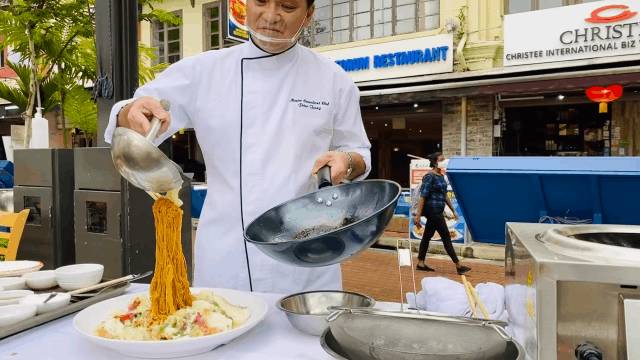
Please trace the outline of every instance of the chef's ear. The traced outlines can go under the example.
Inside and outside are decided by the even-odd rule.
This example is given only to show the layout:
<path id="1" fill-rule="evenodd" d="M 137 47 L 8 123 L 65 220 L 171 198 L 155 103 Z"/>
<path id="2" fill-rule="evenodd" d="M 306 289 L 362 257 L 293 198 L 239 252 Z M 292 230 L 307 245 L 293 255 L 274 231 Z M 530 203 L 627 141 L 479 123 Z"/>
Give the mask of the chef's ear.
<path id="1" fill-rule="evenodd" d="M 304 27 L 310 26 L 309 25 L 311 21 L 312 21 L 315 10 L 315 4 L 312 4 L 307 11 L 306 17 L 304 23 Z"/>

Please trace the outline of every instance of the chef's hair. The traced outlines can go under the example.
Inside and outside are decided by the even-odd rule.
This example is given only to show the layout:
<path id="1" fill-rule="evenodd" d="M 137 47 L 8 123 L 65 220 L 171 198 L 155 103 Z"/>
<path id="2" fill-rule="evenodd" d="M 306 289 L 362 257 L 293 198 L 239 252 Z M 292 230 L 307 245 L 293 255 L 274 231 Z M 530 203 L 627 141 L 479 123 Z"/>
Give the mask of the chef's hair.
<path id="1" fill-rule="evenodd" d="M 306 1 L 308 8 L 309 8 L 314 5 L 314 1 L 316 0 L 306 0 Z"/>

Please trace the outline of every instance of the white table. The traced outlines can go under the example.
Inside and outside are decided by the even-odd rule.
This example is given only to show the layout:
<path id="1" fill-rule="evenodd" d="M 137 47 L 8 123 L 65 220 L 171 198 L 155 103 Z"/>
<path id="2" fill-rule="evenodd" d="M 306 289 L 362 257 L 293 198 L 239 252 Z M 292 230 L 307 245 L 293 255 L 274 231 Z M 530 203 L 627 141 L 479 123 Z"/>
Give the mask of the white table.
<path id="1" fill-rule="evenodd" d="M 326 360 L 333 359 L 321 348 L 319 338 L 305 334 L 292 327 L 283 313 L 275 307 L 275 302 L 283 296 L 275 294 L 257 294 L 269 304 L 269 309 L 264 321 L 247 333 L 228 344 L 210 352 L 182 359 L 223 359 L 244 360 L 253 359 L 268 360 L 272 359 L 311 360 Z M 79 335 L 73 327 L 72 320 L 75 313 L 65 317 L 10 337 L 0 341 L 0 360 L 45 360 L 49 359 L 82 360 L 89 359 L 94 360 L 129 359 L 121 355 L 88 342 Z M 147 290 L 147 285 L 137 284 L 132 284 L 127 293 L 141 292 Z M 399 308 L 399 304 L 385 303 L 379 303 L 377 307 L 387 309 Z"/>

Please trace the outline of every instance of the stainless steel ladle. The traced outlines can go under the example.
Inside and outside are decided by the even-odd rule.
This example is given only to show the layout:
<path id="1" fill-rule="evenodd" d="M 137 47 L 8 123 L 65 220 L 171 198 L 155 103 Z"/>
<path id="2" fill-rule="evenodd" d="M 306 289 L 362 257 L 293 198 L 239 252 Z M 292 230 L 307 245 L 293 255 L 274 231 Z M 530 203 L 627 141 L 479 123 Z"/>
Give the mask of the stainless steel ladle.
<path id="1" fill-rule="evenodd" d="M 156 137 L 161 126 L 161 122 L 158 118 L 152 117 L 150 130 L 147 135 L 143 136 L 135 131 L 124 127 L 117 127 L 112 138 L 111 154 L 114 165 L 121 175 L 128 181 L 135 186 L 148 192 L 162 193 L 181 188 L 183 183 L 182 174 L 182 169 L 165 155 L 153 142 Z M 161 100 L 162 107 L 168 112 L 170 106 L 169 101 Z"/>

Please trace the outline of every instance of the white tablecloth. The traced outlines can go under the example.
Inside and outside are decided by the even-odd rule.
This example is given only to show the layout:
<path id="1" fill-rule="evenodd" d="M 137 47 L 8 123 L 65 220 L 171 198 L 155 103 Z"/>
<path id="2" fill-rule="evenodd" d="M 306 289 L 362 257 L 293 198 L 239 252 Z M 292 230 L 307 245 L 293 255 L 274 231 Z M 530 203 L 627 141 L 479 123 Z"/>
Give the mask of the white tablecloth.
<path id="1" fill-rule="evenodd" d="M 247 333 L 228 344 L 210 352 L 183 359 L 221 359 L 244 360 L 253 359 L 268 360 L 266 359 L 324 360 L 333 359 L 321 348 L 319 338 L 305 334 L 292 327 L 283 313 L 275 307 L 275 302 L 283 296 L 275 294 L 258 294 L 270 305 L 269 310 L 263 322 Z M 72 320 L 75 313 L 65 317 L 10 337 L 0 341 L 0 359 L 17 360 L 43 360 L 50 359 L 79 360 L 128 359 L 119 354 L 95 345 L 82 338 L 73 328 Z M 128 289 L 129 293 L 146 291 L 146 285 L 134 284 Z M 379 303 L 377 307 L 386 309 L 399 308 L 399 304 Z"/>

